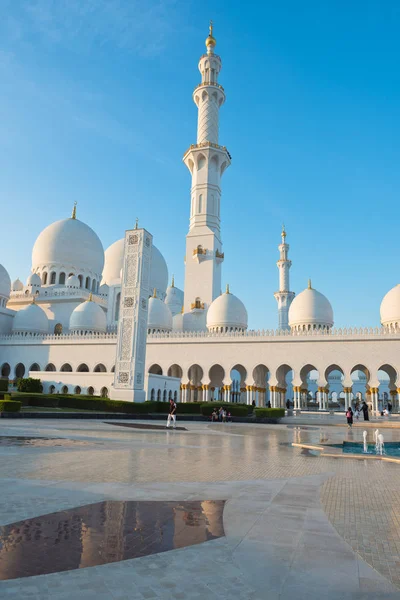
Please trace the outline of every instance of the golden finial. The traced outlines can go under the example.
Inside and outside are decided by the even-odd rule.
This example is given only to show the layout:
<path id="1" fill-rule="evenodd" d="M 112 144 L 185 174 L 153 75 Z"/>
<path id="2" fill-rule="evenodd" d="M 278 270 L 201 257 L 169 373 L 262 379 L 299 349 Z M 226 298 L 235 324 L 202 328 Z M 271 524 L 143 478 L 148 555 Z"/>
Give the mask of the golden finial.
<path id="1" fill-rule="evenodd" d="M 230 294 L 230 290 L 229 285 L 228 283 L 226 286 L 226 294 Z"/>
<path id="2" fill-rule="evenodd" d="M 282 231 L 281 235 L 284 239 L 286 236 L 285 226 L 283 222 L 282 227 Z"/>
<path id="3" fill-rule="evenodd" d="M 181 312 L 181 314 L 184 314 L 184 305 L 182 305 Z"/>
<path id="4" fill-rule="evenodd" d="M 89 302 L 93 301 L 93 299 L 92 292 L 90 292 L 88 300 Z"/>
<path id="5" fill-rule="evenodd" d="M 216 40 L 213 35 L 213 22 L 214 21 L 210 20 L 209 31 L 209 35 L 206 39 L 205 44 L 207 48 L 210 52 L 213 52 L 213 50 L 216 45 Z"/>
<path id="6" fill-rule="evenodd" d="M 76 219 L 76 211 L 77 201 L 75 201 L 74 204 L 72 213 L 72 217 L 70 218 L 75 219 Z"/>
<path id="7" fill-rule="evenodd" d="M 308 289 L 312 289 L 311 280 L 309 277 L 308 282 Z"/>
<path id="8" fill-rule="evenodd" d="M 135 229 L 137 230 L 138 228 L 139 220 L 137 216 L 135 224 Z"/>
<path id="9" fill-rule="evenodd" d="M 151 297 L 156 298 L 157 298 L 157 291 L 155 287 L 153 290 L 153 296 Z"/>
<path id="10" fill-rule="evenodd" d="M 175 287 L 174 282 L 174 274 L 172 274 L 172 278 L 171 287 Z"/>
<path id="11" fill-rule="evenodd" d="M 36 300 L 34 295 L 32 298 L 31 304 L 36 304 Z"/>

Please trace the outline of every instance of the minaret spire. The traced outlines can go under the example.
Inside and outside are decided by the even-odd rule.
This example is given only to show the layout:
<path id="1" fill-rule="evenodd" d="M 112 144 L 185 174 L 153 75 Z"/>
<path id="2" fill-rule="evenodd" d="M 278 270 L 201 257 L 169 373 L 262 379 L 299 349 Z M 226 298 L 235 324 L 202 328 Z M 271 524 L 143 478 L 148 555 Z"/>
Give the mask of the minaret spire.
<path id="1" fill-rule="evenodd" d="M 77 201 L 75 201 L 73 207 L 73 209 L 71 217 L 72 219 L 76 219 L 76 213 Z"/>
<path id="2" fill-rule="evenodd" d="M 214 51 L 216 44 L 213 25 L 211 20 L 208 35 L 205 42 L 208 53 L 201 56 L 198 66 L 202 80 L 193 92 L 193 99 L 198 109 L 197 142 L 191 145 L 184 155 L 183 160 L 192 176 L 189 231 L 186 240 L 186 252 L 184 298 L 185 313 L 192 313 L 192 306 L 204 305 L 206 310 L 215 298 L 221 294 L 221 264 L 224 258 L 220 233 L 220 212 L 221 190 L 220 183 L 222 175 L 230 164 L 230 156 L 226 148 L 219 143 L 219 111 L 225 100 L 225 91 L 217 81 L 222 66 L 221 59 Z M 188 322 L 194 319 L 185 319 L 188 323 L 186 328 L 184 319 L 184 329 L 193 328 Z M 204 324 L 200 328 L 205 328 L 205 309 L 203 317 Z M 202 319 L 196 312 L 197 323 Z"/>
<path id="3" fill-rule="evenodd" d="M 289 245 L 286 242 L 286 232 L 284 224 L 282 226 L 281 239 L 281 243 L 278 247 L 280 253 L 280 257 L 277 263 L 277 265 L 279 272 L 279 290 L 274 295 L 275 298 L 278 304 L 279 329 L 289 329 L 288 319 L 289 307 L 295 295 L 294 292 L 290 291 L 289 273 L 292 262 L 288 258 Z"/>

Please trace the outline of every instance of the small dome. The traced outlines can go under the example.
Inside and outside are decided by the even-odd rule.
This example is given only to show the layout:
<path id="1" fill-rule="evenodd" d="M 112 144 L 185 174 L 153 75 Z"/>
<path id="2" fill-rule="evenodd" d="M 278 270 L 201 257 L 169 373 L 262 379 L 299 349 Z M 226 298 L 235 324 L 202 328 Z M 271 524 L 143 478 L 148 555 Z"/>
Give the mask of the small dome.
<path id="1" fill-rule="evenodd" d="M 380 316 L 382 325 L 386 327 L 391 327 L 396 328 L 400 326 L 400 284 L 398 284 L 390 290 L 384 297 L 381 303 L 380 310 Z"/>
<path id="2" fill-rule="evenodd" d="M 182 331 L 184 330 L 183 319 L 183 314 L 184 313 L 180 312 L 174 316 L 173 315 L 172 323 L 173 321 L 172 329 L 173 327 L 173 331 Z"/>
<path id="3" fill-rule="evenodd" d="M 289 325 L 291 329 L 299 331 L 303 330 L 323 328 L 324 329 L 330 329 L 334 323 L 332 306 L 327 298 L 321 293 L 311 287 L 311 280 L 308 287 L 293 299 L 289 309 Z"/>
<path id="4" fill-rule="evenodd" d="M 184 300 L 184 293 L 180 288 L 175 287 L 174 283 L 174 279 L 173 277 L 171 285 L 167 287 L 166 296 L 164 302 L 169 308 L 173 316 L 178 315 L 181 311 Z"/>
<path id="5" fill-rule="evenodd" d="M 211 304 L 207 313 L 207 328 L 212 331 L 230 331 L 245 330 L 247 329 L 248 319 L 247 311 L 241 300 L 229 292 L 229 286 L 227 286 L 226 292 L 215 299 Z"/>
<path id="6" fill-rule="evenodd" d="M 99 294 L 103 296 L 108 296 L 109 292 L 109 286 L 105 283 L 103 283 L 99 288 Z"/>
<path id="7" fill-rule="evenodd" d="M 123 265 L 124 247 L 124 238 L 115 242 L 107 248 L 104 255 L 105 259 L 104 267 L 102 275 L 102 282 L 107 282 L 110 286 L 116 283 L 120 283 Z M 164 299 L 166 290 L 168 283 L 168 270 L 166 262 L 160 251 L 153 245 L 152 248 L 152 253 L 150 277 L 150 290 L 156 288 L 158 297 Z"/>
<path id="8" fill-rule="evenodd" d="M 48 334 L 49 324 L 48 317 L 42 308 L 32 301 L 32 303 L 18 311 L 15 316 L 13 322 L 12 331 L 18 333 L 24 333 L 26 332 L 38 334 Z"/>
<path id="9" fill-rule="evenodd" d="M 69 327 L 70 331 L 81 331 L 98 333 L 102 333 L 106 332 L 106 315 L 102 308 L 91 299 L 82 303 L 77 306 L 72 313 L 70 318 Z"/>
<path id="10" fill-rule="evenodd" d="M 51 224 L 42 231 L 35 242 L 32 253 L 32 270 L 36 271 L 45 267 L 72 269 L 79 271 L 89 272 L 100 278 L 104 264 L 104 252 L 102 244 L 96 233 L 88 225 L 73 217 L 61 220 Z"/>
<path id="11" fill-rule="evenodd" d="M 172 331 L 172 315 L 170 310 L 166 304 L 161 300 L 154 296 L 149 299 L 148 310 L 148 329 L 150 332 L 157 331 Z"/>
<path id="12" fill-rule="evenodd" d="M 70 275 L 67 279 L 66 283 L 66 287 L 70 288 L 79 289 L 80 287 L 80 282 L 79 278 L 75 275 Z"/>
<path id="13" fill-rule="evenodd" d="M 6 269 L 0 264 L 0 297 L 4 297 L 8 299 L 10 297 L 11 285 L 11 281 L 8 273 Z"/>
<path id="14" fill-rule="evenodd" d="M 26 285 L 28 287 L 41 287 L 41 280 L 40 276 L 36 273 L 33 273 L 28 277 Z"/>
<path id="15" fill-rule="evenodd" d="M 24 291 L 23 290 L 24 287 L 22 281 L 21 282 L 19 278 L 13 281 L 11 290 L 14 292 Z"/>

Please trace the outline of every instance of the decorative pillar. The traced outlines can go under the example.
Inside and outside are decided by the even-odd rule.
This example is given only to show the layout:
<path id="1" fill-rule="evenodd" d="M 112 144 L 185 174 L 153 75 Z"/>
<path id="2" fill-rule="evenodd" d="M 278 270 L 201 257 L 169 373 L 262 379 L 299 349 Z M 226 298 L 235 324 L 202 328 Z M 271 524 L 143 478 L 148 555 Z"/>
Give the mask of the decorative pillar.
<path id="1" fill-rule="evenodd" d="M 140 402 L 145 402 L 144 377 L 146 350 L 147 324 L 148 310 L 148 299 L 150 295 L 150 269 L 152 250 L 152 235 L 143 228 L 139 229 L 136 224 L 136 228 L 125 232 L 124 251 L 121 286 L 121 299 L 116 348 L 114 383 L 110 391 L 110 399 Z"/>
<path id="2" fill-rule="evenodd" d="M 397 407 L 397 412 L 400 412 L 400 388 L 398 388 L 396 389 L 397 395 L 397 400 L 396 405 L 397 403 L 396 409 Z"/>
<path id="3" fill-rule="evenodd" d="M 270 397 L 271 407 L 274 408 L 276 407 L 275 400 L 275 386 L 270 386 L 269 389 L 270 393 Z"/>
<path id="4" fill-rule="evenodd" d="M 203 402 L 209 402 L 210 400 L 210 386 L 206 384 L 202 386 L 204 391 L 203 394 Z"/>
<path id="5" fill-rule="evenodd" d="M 246 386 L 246 401 L 247 405 L 251 405 L 251 386 Z"/>

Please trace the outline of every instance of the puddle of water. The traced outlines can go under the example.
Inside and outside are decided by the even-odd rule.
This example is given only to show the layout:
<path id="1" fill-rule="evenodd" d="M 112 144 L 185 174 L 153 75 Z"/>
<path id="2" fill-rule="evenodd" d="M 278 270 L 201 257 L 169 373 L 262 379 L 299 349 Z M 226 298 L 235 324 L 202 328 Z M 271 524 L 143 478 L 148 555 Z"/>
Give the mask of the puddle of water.
<path id="1" fill-rule="evenodd" d="M 223 522 L 222 518 L 225 501 L 214 501 L 161 502 L 153 501 L 106 501 L 41 516 L 0 527 L 0 580 L 5 580 L 64 571 L 116 562 L 193 545 L 224 536 Z"/>

